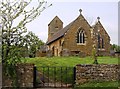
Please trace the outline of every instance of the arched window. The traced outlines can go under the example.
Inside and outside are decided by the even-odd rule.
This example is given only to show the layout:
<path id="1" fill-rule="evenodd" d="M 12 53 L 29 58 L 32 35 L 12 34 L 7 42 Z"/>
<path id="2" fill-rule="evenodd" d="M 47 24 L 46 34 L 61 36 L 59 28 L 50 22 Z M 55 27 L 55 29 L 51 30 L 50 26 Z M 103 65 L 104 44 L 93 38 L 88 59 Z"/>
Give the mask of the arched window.
<path id="1" fill-rule="evenodd" d="M 98 33 L 98 48 L 104 48 L 104 40 Z"/>
<path id="2" fill-rule="evenodd" d="M 102 37 L 102 48 L 104 48 L 104 41 Z"/>
<path id="3" fill-rule="evenodd" d="M 84 30 L 82 30 L 80 29 L 77 33 L 77 43 L 85 44 L 83 43 L 85 43 L 85 34 Z"/>
<path id="4" fill-rule="evenodd" d="M 101 38 L 99 34 L 98 35 L 98 48 L 101 48 L 100 44 L 100 40 Z"/>

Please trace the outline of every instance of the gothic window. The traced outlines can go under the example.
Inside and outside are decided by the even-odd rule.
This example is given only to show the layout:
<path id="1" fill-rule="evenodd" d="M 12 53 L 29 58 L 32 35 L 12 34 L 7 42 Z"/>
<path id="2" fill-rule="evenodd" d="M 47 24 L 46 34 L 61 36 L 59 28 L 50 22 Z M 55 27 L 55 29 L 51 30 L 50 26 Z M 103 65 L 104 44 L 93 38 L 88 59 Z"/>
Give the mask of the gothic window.
<path id="1" fill-rule="evenodd" d="M 98 48 L 102 48 L 100 46 L 100 35 L 98 33 Z"/>
<path id="2" fill-rule="evenodd" d="M 104 41 L 102 37 L 98 34 L 98 48 L 104 48 Z"/>
<path id="3" fill-rule="evenodd" d="M 77 43 L 79 43 L 84 44 L 85 42 L 85 34 L 84 30 L 80 29 L 77 33 Z"/>
<path id="4" fill-rule="evenodd" d="M 102 37 L 102 48 L 104 48 L 104 41 Z"/>

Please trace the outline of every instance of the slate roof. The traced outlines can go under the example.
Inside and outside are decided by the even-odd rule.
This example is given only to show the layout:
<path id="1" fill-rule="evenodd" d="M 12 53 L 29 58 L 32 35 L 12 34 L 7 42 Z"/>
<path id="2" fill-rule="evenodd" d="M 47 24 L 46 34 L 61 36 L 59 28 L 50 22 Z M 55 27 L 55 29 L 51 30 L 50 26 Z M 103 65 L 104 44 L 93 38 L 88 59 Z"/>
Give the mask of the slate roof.
<path id="1" fill-rule="evenodd" d="M 51 43 L 64 36 L 65 34 L 74 22 L 75 20 L 69 24 L 65 27 L 61 29 L 57 32 L 54 34 L 53 35 L 47 42 L 46 45 L 47 43 L 47 45 Z"/>
<path id="2" fill-rule="evenodd" d="M 77 17 L 77 18 L 65 27 L 61 29 L 57 32 L 54 34 L 53 35 L 46 43 L 48 45 L 51 43 L 64 36 L 65 34 L 69 29 L 74 22 L 81 16 L 83 18 L 84 18 L 87 23 L 90 27 L 91 29 L 91 27 L 87 21 L 81 13 L 80 16 Z"/>

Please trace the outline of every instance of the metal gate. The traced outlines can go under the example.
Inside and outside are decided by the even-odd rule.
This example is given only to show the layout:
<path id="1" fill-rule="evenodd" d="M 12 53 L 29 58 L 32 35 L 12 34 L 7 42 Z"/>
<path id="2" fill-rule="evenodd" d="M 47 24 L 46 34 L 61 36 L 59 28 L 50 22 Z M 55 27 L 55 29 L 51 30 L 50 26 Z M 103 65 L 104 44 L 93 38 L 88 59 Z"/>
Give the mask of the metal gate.
<path id="1" fill-rule="evenodd" d="M 75 67 L 62 67 L 64 66 L 60 67 L 53 67 L 45 66 L 42 66 L 38 67 L 34 67 L 34 87 L 37 88 L 65 88 L 74 87 L 75 81 L 76 70 Z"/>

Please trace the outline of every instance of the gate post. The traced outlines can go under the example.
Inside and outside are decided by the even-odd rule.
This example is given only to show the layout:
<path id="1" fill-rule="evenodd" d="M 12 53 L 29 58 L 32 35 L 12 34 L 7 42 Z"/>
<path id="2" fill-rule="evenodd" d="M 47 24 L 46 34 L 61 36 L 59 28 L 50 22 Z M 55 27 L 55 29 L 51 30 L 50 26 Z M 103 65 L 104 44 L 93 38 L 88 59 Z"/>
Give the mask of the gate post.
<path id="1" fill-rule="evenodd" d="M 76 83 L 76 67 L 73 68 L 73 74 L 74 72 L 73 77 L 74 82 L 73 80 L 73 88 L 75 83 Z"/>
<path id="2" fill-rule="evenodd" d="M 36 88 L 36 66 L 34 66 L 33 69 L 33 87 Z"/>

